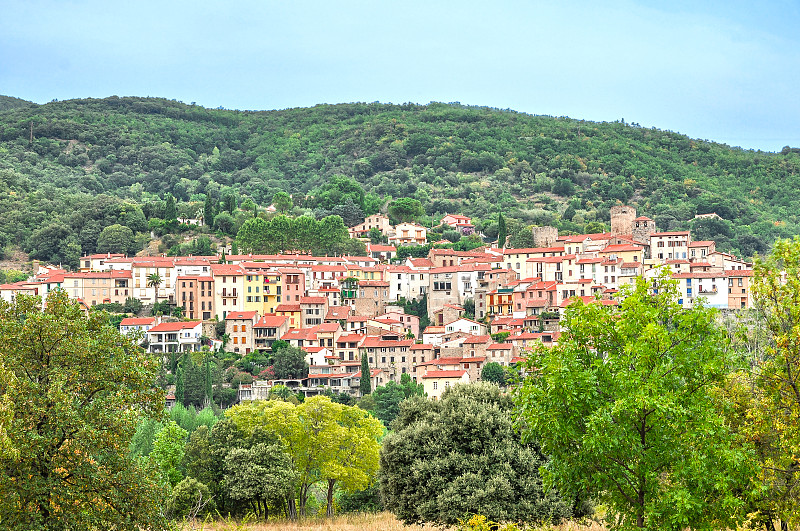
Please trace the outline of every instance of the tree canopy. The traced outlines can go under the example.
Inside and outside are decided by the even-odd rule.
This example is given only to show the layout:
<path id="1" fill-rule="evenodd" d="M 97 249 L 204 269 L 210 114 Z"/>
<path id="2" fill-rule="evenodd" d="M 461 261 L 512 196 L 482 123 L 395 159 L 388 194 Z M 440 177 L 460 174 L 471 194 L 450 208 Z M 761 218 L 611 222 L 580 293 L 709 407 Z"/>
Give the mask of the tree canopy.
<path id="1" fill-rule="evenodd" d="M 0 301 L 0 340 L 5 368 L 0 374 L 0 415 L 7 451 L 0 453 L 0 519 L 5 529 L 24 530 L 73 528 L 160 529 L 165 525 L 158 514 L 165 495 L 157 470 L 146 461 L 130 456 L 128 447 L 141 416 L 157 416 L 163 409 L 163 393 L 152 386 L 159 362 L 110 326 L 103 312 L 83 313 L 78 303 L 69 300 L 65 292 L 57 290 L 49 294 L 44 310 L 39 299 L 18 295 L 13 303 Z"/>
<path id="2" fill-rule="evenodd" d="M 622 290 L 620 307 L 578 302 L 569 306 L 562 322 L 562 334 L 556 347 L 536 349 L 529 358 L 530 374 L 516 398 L 528 433 L 541 443 L 543 452 L 551 458 L 545 467 L 545 483 L 568 493 L 586 493 L 604 503 L 616 516 L 619 529 L 705 529 L 729 526 L 742 517 L 743 501 L 737 496 L 752 472 L 746 448 L 738 445 L 713 394 L 727 371 L 728 359 L 724 332 L 715 324 L 716 311 L 698 305 L 688 311 L 680 307 L 675 283 L 662 275 L 656 282 L 640 279 L 634 288 Z"/>
<path id="3" fill-rule="evenodd" d="M 527 522 L 548 520 L 557 521 L 572 514 L 572 504 L 566 502 L 552 490 L 543 487 L 538 470 L 546 461 L 535 444 L 524 443 L 514 426 L 513 405 L 510 398 L 502 394 L 497 386 L 485 382 L 448 388 L 438 402 L 417 396 L 401 403 L 399 414 L 393 425 L 394 432 L 387 435 L 381 448 L 379 482 L 383 500 L 387 508 L 405 523 L 426 522 L 449 525 L 477 512 L 494 520 Z"/>

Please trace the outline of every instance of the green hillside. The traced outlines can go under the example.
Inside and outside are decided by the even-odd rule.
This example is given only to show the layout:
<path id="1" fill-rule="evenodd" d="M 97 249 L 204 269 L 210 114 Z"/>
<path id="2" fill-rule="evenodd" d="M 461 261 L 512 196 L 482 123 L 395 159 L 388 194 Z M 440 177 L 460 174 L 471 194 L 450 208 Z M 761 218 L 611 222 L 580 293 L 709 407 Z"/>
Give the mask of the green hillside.
<path id="1" fill-rule="evenodd" d="M 75 253 L 95 251 L 100 230 L 115 223 L 131 228 L 139 248 L 146 242 L 148 229 L 170 230 L 157 221 L 164 216 L 165 193 L 175 197 L 179 211 L 192 216 L 209 196 L 215 214 L 228 205 L 232 219 L 219 229 L 232 235 L 246 216 L 231 203 L 251 213 L 254 206 L 267 207 L 277 191 L 293 193 L 296 214 L 305 211 L 320 216 L 338 212 L 353 216 L 378 210 L 391 198 L 412 197 L 423 202 L 426 223 L 448 211 L 474 216 L 487 237 L 497 235 L 496 215 L 502 210 L 516 243 L 523 244 L 526 224 L 553 224 L 563 231 L 595 230 L 609 221 L 609 208 L 619 202 L 634 205 L 640 213 L 654 218 L 661 230 L 693 229 L 697 239 L 715 238 L 722 248 L 747 256 L 767 248 L 776 237 L 797 234 L 800 227 L 800 153 L 788 148 L 777 154 L 747 151 L 674 133 L 625 123 L 599 123 L 452 104 L 400 105 L 355 103 L 261 112 L 247 112 L 205 108 L 162 99 L 115 97 L 66 101 L 7 109 L 0 113 L 0 244 L 6 251 L 17 245 L 36 258 L 74 263 Z M 341 194 L 319 191 L 336 174 L 354 179 L 363 191 L 354 211 Z M 716 212 L 725 220 L 692 221 L 696 214 Z"/>
<path id="2" fill-rule="evenodd" d="M 35 105 L 35 103 L 17 98 L 8 96 L 0 95 L 0 111 L 2 111 L 22 107 L 29 107 Z"/>

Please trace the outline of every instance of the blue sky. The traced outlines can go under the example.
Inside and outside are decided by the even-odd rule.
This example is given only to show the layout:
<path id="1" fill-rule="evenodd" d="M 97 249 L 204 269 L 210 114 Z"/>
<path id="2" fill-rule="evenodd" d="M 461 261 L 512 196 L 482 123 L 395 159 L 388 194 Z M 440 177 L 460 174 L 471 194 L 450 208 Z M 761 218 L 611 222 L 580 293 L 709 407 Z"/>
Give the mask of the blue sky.
<path id="1" fill-rule="evenodd" d="M 593 2 L 485 1 L 245 1 L 156 1 L 4 0 L 0 25 L 0 93 L 44 103 L 50 100 L 117 95 L 159 96 L 212 107 L 263 110 L 357 101 L 406 102 L 450 101 L 598 121 L 624 120 L 745 148 L 778 151 L 785 145 L 800 146 L 800 1 L 667 2 L 623 1 Z"/>

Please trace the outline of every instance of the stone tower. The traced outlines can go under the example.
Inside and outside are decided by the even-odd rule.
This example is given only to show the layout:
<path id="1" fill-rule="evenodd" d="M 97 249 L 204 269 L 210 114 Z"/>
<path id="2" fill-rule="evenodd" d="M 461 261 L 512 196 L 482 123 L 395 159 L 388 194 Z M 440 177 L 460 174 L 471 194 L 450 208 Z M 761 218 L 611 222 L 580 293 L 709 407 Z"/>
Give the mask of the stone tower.
<path id="1" fill-rule="evenodd" d="M 531 228 L 535 247 L 549 247 L 554 246 L 558 238 L 558 231 L 555 227 L 549 226 L 535 226 Z"/>
<path id="2" fill-rule="evenodd" d="M 634 227 L 634 221 L 636 217 L 636 209 L 626 205 L 617 205 L 610 208 L 611 228 L 611 236 L 627 235 L 631 235 Z"/>
<path id="3" fill-rule="evenodd" d="M 642 216 L 634 219 L 632 233 L 632 239 L 640 243 L 649 245 L 650 239 L 650 235 L 656 232 L 658 232 L 654 221 L 648 217 Z"/>

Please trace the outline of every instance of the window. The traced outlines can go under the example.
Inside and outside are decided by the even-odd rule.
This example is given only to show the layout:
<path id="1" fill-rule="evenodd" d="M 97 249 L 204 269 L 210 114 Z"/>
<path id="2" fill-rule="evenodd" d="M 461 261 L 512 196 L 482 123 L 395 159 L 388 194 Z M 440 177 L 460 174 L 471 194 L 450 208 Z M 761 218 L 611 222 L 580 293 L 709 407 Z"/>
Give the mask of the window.
<path id="1" fill-rule="evenodd" d="M 433 384 L 433 389 L 436 390 L 438 389 L 438 382 L 434 381 Z"/>

